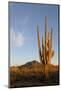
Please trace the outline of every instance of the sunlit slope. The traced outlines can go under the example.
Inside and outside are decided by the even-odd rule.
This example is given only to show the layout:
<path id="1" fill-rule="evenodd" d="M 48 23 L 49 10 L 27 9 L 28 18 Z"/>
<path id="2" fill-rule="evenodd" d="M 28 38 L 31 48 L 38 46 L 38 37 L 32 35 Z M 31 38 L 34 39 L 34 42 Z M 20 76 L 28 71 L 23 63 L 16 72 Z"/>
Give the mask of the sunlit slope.
<path id="1" fill-rule="evenodd" d="M 45 84 L 49 85 L 47 84 L 51 85 L 55 85 L 59 83 L 59 66 L 57 66 L 50 64 L 45 65 L 41 64 L 37 61 L 33 60 L 35 61 L 29 62 L 21 66 L 14 66 L 10 67 L 10 81 L 11 87 L 16 87 L 14 86 L 18 87 L 18 84 L 20 86 L 24 86 L 25 85 L 25 86 L 40 85 L 47 85 Z M 24 84 L 25 82 L 26 84 Z M 48 83 L 45 83 L 46 82 Z"/>

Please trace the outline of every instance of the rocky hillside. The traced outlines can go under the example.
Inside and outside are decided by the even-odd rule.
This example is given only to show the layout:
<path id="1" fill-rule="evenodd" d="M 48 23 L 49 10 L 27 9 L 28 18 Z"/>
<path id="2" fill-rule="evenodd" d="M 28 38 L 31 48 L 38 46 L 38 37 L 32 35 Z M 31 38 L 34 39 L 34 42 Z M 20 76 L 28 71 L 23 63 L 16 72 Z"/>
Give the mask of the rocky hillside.
<path id="1" fill-rule="evenodd" d="M 29 62 L 21 66 L 14 66 L 10 67 L 10 87 L 18 87 L 29 86 L 33 86 L 37 85 L 35 86 L 48 85 L 55 85 L 59 84 L 59 69 L 58 68 L 60 67 L 56 66 L 55 66 L 51 64 L 47 65 L 43 65 L 39 63 L 40 62 L 33 60 L 35 61 Z"/>

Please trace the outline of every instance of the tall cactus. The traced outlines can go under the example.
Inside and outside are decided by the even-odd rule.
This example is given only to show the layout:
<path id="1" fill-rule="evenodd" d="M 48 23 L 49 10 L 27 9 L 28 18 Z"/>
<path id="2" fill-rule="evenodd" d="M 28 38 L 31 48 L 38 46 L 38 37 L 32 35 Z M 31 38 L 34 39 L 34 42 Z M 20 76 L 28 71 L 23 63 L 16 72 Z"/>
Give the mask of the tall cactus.
<path id="1" fill-rule="evenodd" d="M 52 48 L 52 29 L 51 27 L 51 32 L 48 32 L 48 19 L 46 15 L 45 18 L 45 37 L 44 41 L 42 36 L 42 45 L 41 47 L 40 40 L 40 35 L 39 30 L 39 26 L 37 24 L 37 31 L 38 43 L 38 47 L 39 53 L 40 63 L 45 64 L 51 64 L 51 59 L 54 54 L 54 52 Z M 42 52 L 41 50 L 42 47 Z M 45 42 L 45 43 L 44 44 L 44 42 Z"/>
<path id="2" fill-rule="evenodd" d="M 42 63 L 41 56 L 41 50 L 40 39 L 39 27 L 37 24 L 37 31 L 38 43 L 38 47 L 39 53 L 40 63 Z"/>
<path id="3" fill-rule="evenodd" d="M 46 56 L 47 50 L 47 39 L 48 27 L 48 19 L 46 15 L 45 17 L 45 64 L 47 64 L 47 54 Z"/>
<path id="4" fill-rule="evenodd" d="M 44 63 L 45 56 L 44 45 L 44 41 L 42 36 L 42 61 L 44 65 L 45 61 Z"/>

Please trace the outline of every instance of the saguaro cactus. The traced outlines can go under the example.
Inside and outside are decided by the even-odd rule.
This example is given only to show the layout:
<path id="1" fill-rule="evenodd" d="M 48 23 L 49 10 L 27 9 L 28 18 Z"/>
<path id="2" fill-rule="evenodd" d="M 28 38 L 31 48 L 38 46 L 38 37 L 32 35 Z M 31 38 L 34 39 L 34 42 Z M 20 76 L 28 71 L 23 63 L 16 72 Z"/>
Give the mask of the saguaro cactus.
<path id="1" fill-rule="evenodd" d="M 46 15 L 45 18 L 45 39 L 44 41 L 42 36 L 42 45 L 41 47 L 40 40 L 40 35 L 39 30 L 39 26 L 37 24 L 37 31 L 38 43 L 38 47 L 39 53 L 40 63 L 45 64 L 51 64 L 51 59 L 54 54 L 54 50 L 52 48 L 52 29 L 51 27 L 51 32 L 48 32 L 48 19 Z M 44 42 L 45 42 L 45 43 L 44 44 Z M 41 49 L 42 49 L 42 50 L 41 51 Z"/>

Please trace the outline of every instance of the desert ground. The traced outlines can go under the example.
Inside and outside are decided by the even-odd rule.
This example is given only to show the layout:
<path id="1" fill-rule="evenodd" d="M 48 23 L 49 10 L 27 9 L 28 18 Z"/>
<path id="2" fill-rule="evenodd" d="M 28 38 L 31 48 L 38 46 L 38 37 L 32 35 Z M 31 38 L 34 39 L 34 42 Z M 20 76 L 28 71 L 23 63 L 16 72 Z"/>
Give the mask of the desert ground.
<path id="1" fill-rule="evenodd" d="M 57 65 L 48 64 L 46 65 L 40 64 L 38 61 L 34 60 L 34 61 L 26 63 L 26 64 L 19 66 L 14 66 L 10 67 L 9 71 L 10 73 L 9 78 L 10 80 L 9 84 L 11 85 L 8 86 L 12 88 L 25 87 L 40 86 L 46 86 L 55 85 L 59 85 L 59 66 Z"/>

